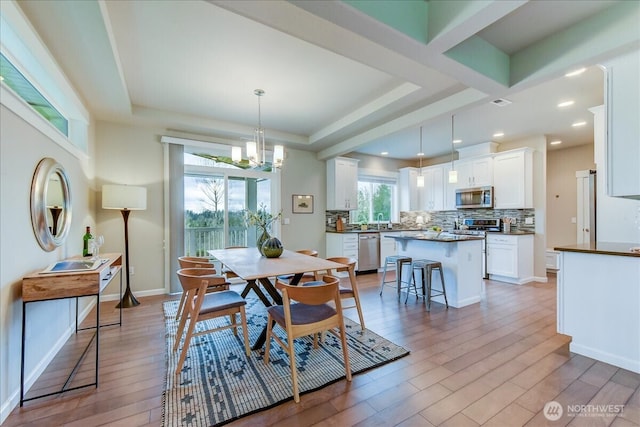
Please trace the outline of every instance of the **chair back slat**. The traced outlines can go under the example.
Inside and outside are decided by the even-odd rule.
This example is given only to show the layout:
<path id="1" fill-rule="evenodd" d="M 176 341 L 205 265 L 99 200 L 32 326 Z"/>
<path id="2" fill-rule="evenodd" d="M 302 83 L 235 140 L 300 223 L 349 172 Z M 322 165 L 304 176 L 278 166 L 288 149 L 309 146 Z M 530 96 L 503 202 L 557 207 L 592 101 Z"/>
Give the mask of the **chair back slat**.
<path id="1" fill-rule="evenodd" d="M 201 257 L 191 257 L 183 256 L 178 258 L 178 261 L 181 269 L 190 268 L 214 268 L 214 264 L 207 258 Z"/>
<path id="2" fill-rule="evenodd" d="M 223 286 L 227 284 L 225 276 L 217 275 L 215 269 L 209 268 L 185 268 L 179 270 L 177 272 L 181 285 L 185 291 L 193 289 L 201 289 L 203 286 L 205 291 L 209 287 L 218 285 Z"/>
<path id="3" fill-rule="evenodd" d="M 284 292 L 286 292 L 289 299 L 302 303 L 310 305 L 317 305 L 326 303 L 332 301 L 339 303 L 339 299 L 338 286 L 339 280 L 337 277 L 325 275 L 321 280 L 326 283 L 315 286 L 293 286 L 285 284 L 282 284 L 278 287 Z"/>

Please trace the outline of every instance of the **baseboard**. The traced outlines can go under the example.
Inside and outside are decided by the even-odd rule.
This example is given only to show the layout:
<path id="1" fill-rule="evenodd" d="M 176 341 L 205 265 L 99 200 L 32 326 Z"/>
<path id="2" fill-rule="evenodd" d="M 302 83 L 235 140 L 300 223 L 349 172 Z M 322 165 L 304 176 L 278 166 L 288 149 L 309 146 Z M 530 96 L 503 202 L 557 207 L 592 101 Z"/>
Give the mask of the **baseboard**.
<path id="1" fill-rule="evenodd" d="M 157 289 L 142 291 L 132 291 L 135 297 L 146 297 L 150 296 L 163 295 L 167 294 L 164 288 L 159 288 L 161 289 Z M 120 296 L 118 292 L 114 294 L 105 294 L 100 297 L 101 302 L 110 301 L 120 301 Z"/>
<path id="2" fill-rule="evenodd" d="M 640 361 L 628 358 L 603 351 L 599 349 L 578 344 L 572 342 L 570 345 L 570 351 L 597 360 L 634 372 L 640 374 Z"/>

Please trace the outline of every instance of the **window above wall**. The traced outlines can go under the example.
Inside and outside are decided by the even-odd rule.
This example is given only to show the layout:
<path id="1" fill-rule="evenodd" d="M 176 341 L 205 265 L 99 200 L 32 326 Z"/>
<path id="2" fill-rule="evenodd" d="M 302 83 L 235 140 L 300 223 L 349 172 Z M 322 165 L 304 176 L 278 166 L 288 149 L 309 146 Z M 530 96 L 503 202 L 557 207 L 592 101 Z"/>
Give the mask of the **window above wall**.
<path id="1" fill-rule="evenodd" d="M 68 121 L 26 78 L 3 54 L 0 54 L 0 80 L 10 88 L 22 99 L 44 118 L 66 136 L 69 137 Z"/>

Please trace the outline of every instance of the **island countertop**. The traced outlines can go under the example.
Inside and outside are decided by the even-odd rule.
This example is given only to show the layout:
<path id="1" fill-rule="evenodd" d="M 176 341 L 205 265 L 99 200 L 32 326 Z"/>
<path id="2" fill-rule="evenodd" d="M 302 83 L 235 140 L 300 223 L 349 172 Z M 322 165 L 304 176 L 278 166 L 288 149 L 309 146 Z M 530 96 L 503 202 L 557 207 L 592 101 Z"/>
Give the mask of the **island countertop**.
<path id="1" fill-rule="evenodd" d="M 463 241 L 482 240 L 485 238 L 481 236 L 469 235 L 454 235 L 450 234 L 442 235 L 442 234 L 437 236 L 419 233 L 414 234 L 405 234 L 384 236 L 387 238 L 390 238 L 398 240 L 417 240 L 439 242 L 443 242 L 450 243 Z"/>
<path id="2" fill-rule="evenodd" d="M 633 257 L 640 257 L 640 244 L 636 243 L 603 242 L 594 242 L 592 243 L 588 243 L 555 247 L 554 250 L 558 251 L 586 253 L 606 255 L 626 256 Z M 632 251 L 632 247 L 637 249 Z"/>

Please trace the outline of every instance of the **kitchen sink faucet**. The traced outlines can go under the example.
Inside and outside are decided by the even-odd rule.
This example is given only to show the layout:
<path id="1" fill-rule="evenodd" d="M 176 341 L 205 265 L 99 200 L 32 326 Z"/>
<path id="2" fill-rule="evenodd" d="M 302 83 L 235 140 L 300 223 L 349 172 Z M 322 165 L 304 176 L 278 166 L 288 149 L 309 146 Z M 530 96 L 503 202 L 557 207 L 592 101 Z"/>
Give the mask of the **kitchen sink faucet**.
<path id="1" fill-rule="evenodd" d="M 383 214 L 384 213 L 378 213 L 377 218 L 377 227 L 379 231 L 380 229 L 380 222 L 382 218 Z"/>

